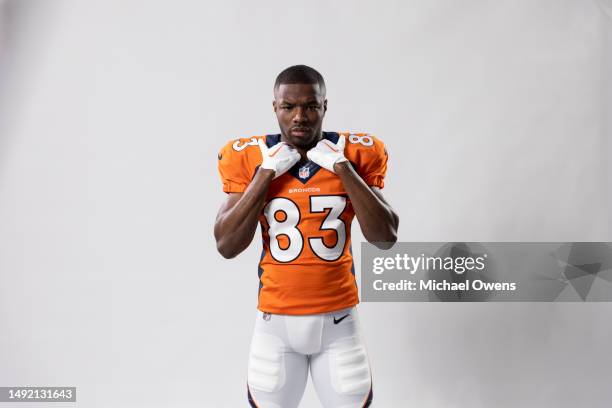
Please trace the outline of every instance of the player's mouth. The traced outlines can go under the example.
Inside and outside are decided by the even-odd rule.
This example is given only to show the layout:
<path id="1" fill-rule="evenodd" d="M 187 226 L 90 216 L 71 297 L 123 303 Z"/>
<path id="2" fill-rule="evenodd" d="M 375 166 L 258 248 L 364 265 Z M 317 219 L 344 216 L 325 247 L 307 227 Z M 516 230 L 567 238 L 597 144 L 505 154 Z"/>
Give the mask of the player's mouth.
<path id="1" fill-rule="evenodd" d="M 290 134 L 293 136 L 299 137 L 303 137 L 311 133 L 311 129 L 307 127 L 296 127 L 290 129 Z"/>

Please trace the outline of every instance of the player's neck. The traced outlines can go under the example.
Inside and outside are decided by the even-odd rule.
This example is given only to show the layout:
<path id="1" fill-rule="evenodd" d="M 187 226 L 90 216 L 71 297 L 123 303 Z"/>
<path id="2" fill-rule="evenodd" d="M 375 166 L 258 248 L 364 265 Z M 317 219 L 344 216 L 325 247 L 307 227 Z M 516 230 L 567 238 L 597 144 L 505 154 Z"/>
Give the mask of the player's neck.
<path id="1" fill-rule="evenodd" d="M 302 147 L 303 146 L 298 146 L 292 145 L 300 154 L 301 158 L 299 162 L 299 164 L 301 164 L 305 163 L 309 160 L 307 157 L 307 151 L 316 146 L 319 141 L 323 138 L 323 132 L 320 132 L 313 142 L 306 146 Z M 287 142 L 287 141 L 284 135 L 282 135 L 280 140 Z"/>
<path id="2" fill-rule="evenodd" d="M 301 157 L 299 162 L 297 162 L 301 165 L 305 163 L 309 160 L 307 157 L 306 152 L 309 150 L 299 149 L 301 148 L 296 148 L 300 154 Z"/>

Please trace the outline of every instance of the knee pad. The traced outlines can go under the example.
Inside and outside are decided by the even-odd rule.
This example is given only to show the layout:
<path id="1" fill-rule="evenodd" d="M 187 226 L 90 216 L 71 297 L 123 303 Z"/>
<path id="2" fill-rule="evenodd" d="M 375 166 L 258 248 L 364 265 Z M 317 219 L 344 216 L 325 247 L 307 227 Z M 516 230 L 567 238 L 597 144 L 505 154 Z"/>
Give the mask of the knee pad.
<path id="1" fill-rule="evenodd" d="M 279 390 L 284 386 L 286 379 L 284 356 L 284 345 L 281 339 L 273 335 L 265 333 L 256 333 L 252 340 L 248 368 L 248 382 L 249 386 L 256 390 L 267 392 L 275 392 Z"/>
<path id="2" fill-rule="evenodd" d="M 371 372 L 369 362 L 365 348 L 363 344 L 358 337 L 350 337 L 337 340 L 331 345 L 329 358 L 331 382 L 334 389 L 338 394 L 347 395 L 366 395 L 370 392 L 371 384 Z"/>

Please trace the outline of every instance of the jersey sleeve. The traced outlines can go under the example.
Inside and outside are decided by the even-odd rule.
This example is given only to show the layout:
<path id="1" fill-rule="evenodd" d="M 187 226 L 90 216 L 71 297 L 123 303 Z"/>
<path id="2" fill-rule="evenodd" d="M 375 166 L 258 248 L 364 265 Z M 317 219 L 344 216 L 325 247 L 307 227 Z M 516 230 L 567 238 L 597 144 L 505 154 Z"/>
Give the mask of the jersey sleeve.
<path id="1" fill-rule="evenodd" d="M 383 142 L 375 136 L 364 133 L 354 134 L 346 135 L 346 145 L 349 149 L 346 153 L 347 157 L 356 167 L 356 171 L 360 175 L 367 185 L 382 188 L 384 187 L 384 180 L 387 169 L 388 156 L 386 148 Z"/>
<path id="2" fill-rule="evenodd" d="M 222 148 L 218 154 L 218 169 L 223 186 L 224 193 L 239 193 L 245 191 L 251 180 L 251 176 L 246 152 L 243 149 L 237 150 L 233 146 L 244 146 L 242 139 L 237 139 L 229 142 Z"/>

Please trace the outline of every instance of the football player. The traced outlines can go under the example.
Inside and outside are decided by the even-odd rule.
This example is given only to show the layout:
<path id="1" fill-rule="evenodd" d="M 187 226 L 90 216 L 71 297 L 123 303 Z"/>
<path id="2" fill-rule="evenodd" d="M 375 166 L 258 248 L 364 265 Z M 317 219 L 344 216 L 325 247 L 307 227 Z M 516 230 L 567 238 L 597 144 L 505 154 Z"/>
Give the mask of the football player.
<path id="1" fill-rule="evenodd" d="M 235 257 L 252 243 L 257 225 L 261 225 L 263 248 L 258 270 L 259 278 L 258 312 L 251 344 L 247 378 L 247 395 L 251 408 L 296 408 L 304 392 L 309 370 L 318 396 L 324 407 L 349 408 L 370 406 L 373 397 L 371 371 L 357 316 L 358 291 L 355 279 L 350 237 L 352 219 L 356 216 L 365 238 L 379 248 L 389 248 L 396 240 L 399 218 L 382 195 L 388 157 L 383 141 L 368 133 L 328 132 L 321 129 L 327 107 L 324 78 L 315 70 L 303 64 L 287 68 L 278 75 L 274 87 L 273 109 L 278 119 L 280 133 L 233 140 L 223 147 L 218 156 L 218 166 L 226 198 L 218 213 L 214 230 L 218 251 L 226 258 Z"/>

